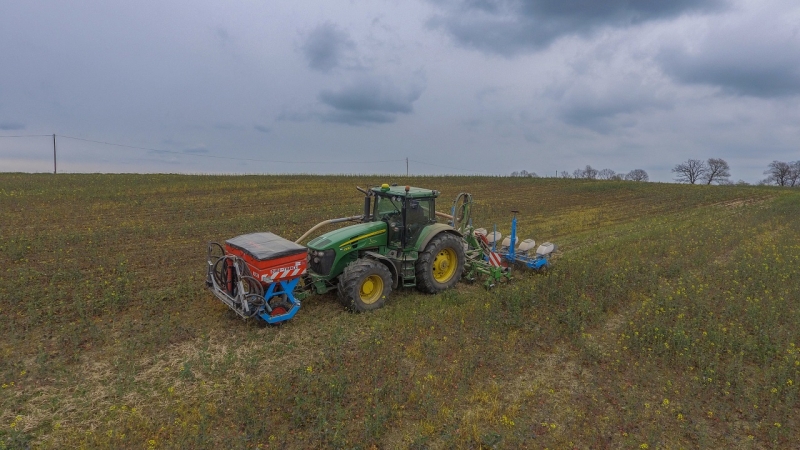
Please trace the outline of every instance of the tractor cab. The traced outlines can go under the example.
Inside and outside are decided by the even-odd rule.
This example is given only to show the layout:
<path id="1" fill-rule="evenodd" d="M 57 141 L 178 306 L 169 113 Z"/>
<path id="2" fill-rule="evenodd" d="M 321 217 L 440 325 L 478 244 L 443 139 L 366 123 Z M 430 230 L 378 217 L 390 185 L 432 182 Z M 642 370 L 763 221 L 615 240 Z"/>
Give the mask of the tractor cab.
<path id="1" fill-rule="evenodd" d="M 387 247 L 398 250 L 405 250 L 415 245 L 422 231 L 427 225 L 436 223 L 435 199 L 440 195 L 438 191 L 407 186 L 401 187 L 384 184 L 381 186 L 370 189 L 365 205 L 365 217 L 374 222 L 385 222 L 387 226 Z M 375 199 L 370 203 L 370 197 Z"/>

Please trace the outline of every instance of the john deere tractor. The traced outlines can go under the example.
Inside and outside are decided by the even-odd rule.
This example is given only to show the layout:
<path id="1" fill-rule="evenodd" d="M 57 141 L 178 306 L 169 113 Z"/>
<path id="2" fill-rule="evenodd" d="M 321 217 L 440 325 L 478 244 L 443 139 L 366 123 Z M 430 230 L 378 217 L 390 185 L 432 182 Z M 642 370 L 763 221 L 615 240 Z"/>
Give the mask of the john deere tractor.
<path id="1" fill-rule="evenodd" d="M 436 212 L 435 203 L 439 191 L 406 186 L 401 187 L 385 184 L 369 189 L 360 189 L 365 195 L 363 216 L 356 216 L 362 222 L 326 233 L 311 240 L 307 245 L 309 258 L 306 288 L 321 294 L 336 289 L 340 300 L 348 309 L 360 312 L 381 308 L 392 290 L 401 287 L 415 287 L 424 293 L 436 293 L 451 287 L 460 280 L 465 264 L 464 240 L 460 232 L 449 224 L 437 223 L 437 215 L 450 217 Z"/>

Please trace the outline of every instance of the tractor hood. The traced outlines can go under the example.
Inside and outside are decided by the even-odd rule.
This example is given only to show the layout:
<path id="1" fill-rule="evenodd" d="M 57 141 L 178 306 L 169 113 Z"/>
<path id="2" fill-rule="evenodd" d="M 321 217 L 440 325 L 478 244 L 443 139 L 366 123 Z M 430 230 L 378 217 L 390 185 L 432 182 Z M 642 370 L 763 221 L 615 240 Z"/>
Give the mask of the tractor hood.
<path id="1" fill-rule="evenodd" d="M 387 238 L 387 224 L 384 222 L 368 222 L 349 226 L 326 233 L 310 241 L 307 245 L 308 248 L 315 250 L 323 250 L 332 249 L 336 251 L 346 251 L 357 248 L 385 246 Z"/>

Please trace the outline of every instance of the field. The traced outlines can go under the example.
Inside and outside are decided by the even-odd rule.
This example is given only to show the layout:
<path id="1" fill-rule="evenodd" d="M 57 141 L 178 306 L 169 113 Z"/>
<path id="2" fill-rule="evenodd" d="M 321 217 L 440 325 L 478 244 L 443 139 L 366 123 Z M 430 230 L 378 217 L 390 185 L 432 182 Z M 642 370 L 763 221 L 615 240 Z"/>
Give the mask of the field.
<path id="1" fill-rule="evenodd" d="M 282 176 L 63 175 L 0 174 L 0 448 L 651 448 L 788 448 L 800 441 L 800 273 L 800 191 L 770 187 L 702 186 L 579 180 L 476 177 L 417 178 Z M 509 232 L 511 209 L 519 209 L 520 236 L 556 242 L 560 248 L 548 275 L 516 271 L 514 280 L 488 291 L 476 282 L 432 297 L 409 290 L 394 292 L 386 307 L 372 314 L 344 312 L 333 294 L 308 298 L 294 320 L 278 328 L 242 321 L 203 288 L 206 242 L 264 230 L 294 239 L 320 220 L 359 214 L 363 200 L 354 188 L 388 181 L 440 189 L 443 211 L 460 191 L 472 192 L 476 200 L 473 216 L 477 225 Z"/>

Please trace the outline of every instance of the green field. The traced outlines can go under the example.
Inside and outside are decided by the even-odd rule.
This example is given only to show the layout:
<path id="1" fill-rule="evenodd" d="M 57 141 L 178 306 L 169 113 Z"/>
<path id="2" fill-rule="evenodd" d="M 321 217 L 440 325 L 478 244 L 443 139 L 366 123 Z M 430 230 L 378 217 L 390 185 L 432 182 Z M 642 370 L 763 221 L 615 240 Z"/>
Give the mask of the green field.
<path id="1" fill-rule="evenodd" d="M 800 272 L 800 190 L 770 187 L 704 186 L 581 180 L 478 177 L 379 177 L 0 174 L 0 448 L 551 448 L 788 448 L 800 442 Z M 462 190 L 475 195 L 474 224 L 508 233 L 511 209 L 519 209 L 520 236 L 559 244 L 551 272 L 542 276 L 517 269 L 513 280 L 488 291 L 476 282 L 431 297 L 408 290 L 394 292 L 384 309 L 366 315 L 345 312 L 333 294 L 308 298 L 294 320 L 278 328 L 241 320 L 203 288 L 206 242 L 264 230 L 294 239 L 320 220 L 361 213 L 362 197 L 353 187 L 394 182 L 442 190 L 440 211 Z"/>

